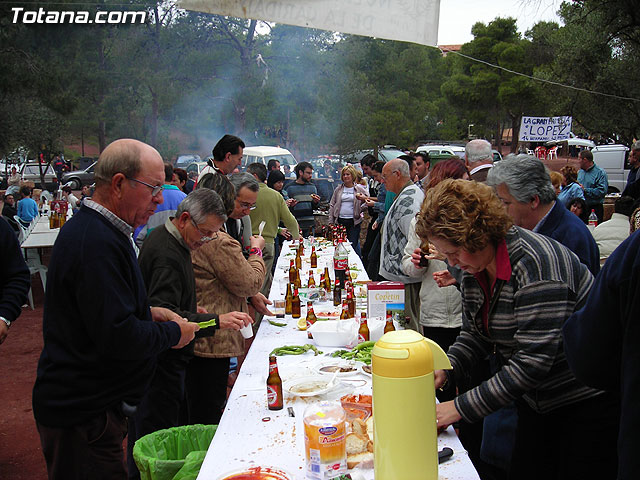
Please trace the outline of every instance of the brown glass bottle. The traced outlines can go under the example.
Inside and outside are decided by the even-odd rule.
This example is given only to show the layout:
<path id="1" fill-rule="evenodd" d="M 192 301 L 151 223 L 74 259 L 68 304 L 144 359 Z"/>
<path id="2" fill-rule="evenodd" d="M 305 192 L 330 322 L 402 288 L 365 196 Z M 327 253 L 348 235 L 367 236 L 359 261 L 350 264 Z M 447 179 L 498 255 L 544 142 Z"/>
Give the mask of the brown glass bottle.
<path id="1" fill-rule="evenodd" d="M 317 320 L 317 318 L 314 312 L 312 302 L 308 302 L 307 305 L 306 326 L 307 325 L 308 338 L 311 339 L 313 338 L 311 333 L 309 329 Z"/>
<path id="2" fill-rule="evenodd" d="M 289 281 L 290 283 L 294 283 L 295 282 L 296 274 L 297 269 L 295 268 L 294 259 L 291 259 L 290 261 L 289 274 Z"/>
<path id="3" fill-rule="evenodd" d="M 298 250 L 296 255 L 295 260 L 296 269 L 299 271 L 302 267 L 302 257 L 300 253 L 300 250 Z"/>
<path id="4" fill-rule="evenodd" d="M 310 270 L 309 275 L 308 284 L 308 288 L 314 288 L 316 285 L 315 279 L 314 277 L 313 270 Z"/>
<path id="5" fill-rule="evenodd" d="M 370 333 L 367 322 L 366 316 L 364 312 L 361 313 L 360 325 L 358 333 L 358 344 L 370 340 Z"/>
<path id="6" fill-rule="evenodd" d="M 345 300 L 342 305 L 342 311 L 340 317 L 341 320 L 347 319 L 351 318 L 349 314 L 349 311 L 348 302 Z"/>
<path id="7" fill-rule="evenodd" d="M 310 265 L 312 269 L 317 268 L 317 255 L 315 250 L 315 246 L 312 246 L 312 250 L 310 258 Z"/>
<path id="8" fill-rule="evenodd" d="M 301 282 L 300 271 L 298 268 L 296 271 L 296 277 L 294 281 L 294 286 L 299 289 L 301 288 Z"/>
<path id="9" fill-rule="evenodd" d="M 346 301 L 348 306 L 349 314 L 349 318 L 355 318 L 356 308 L 356 304 L 355 299 L 351 291 L 347 291 Z"/>
<path id="10" fill-rule="evenodd" d="M 334 288 L 333 293 L 333 304 L 334 306 L 338 306 L 342 303 L 341 296 L 341 291 L 340 284 L 338 279 L 336 279 Z"/>
<path id="11" fill-rule="evenodd" d="M 266 384 L 267 384 L 267 390 L 268 410 L 279 410 L 283 408 L 282 380 L 279 375 L 276 358 L 275 356 L 269 356 L 269 373 Z"/>
<path id="12" fill-rule="evenodd" d="M 387 311 L 386 316 L 386 323 L 384 329 L 384 333 L 386 333 L 390 331 L 395 331 L 395 327 L 394 327 L 392 318 L 391 311 Z"/>
<path id="13" fill-rule="evenodd" d="M 287 287 L 285 299 L 285 315 L 291 315 L 292 313 L 292 302 L 293 296 L 292 294 L 291 283 L 287 283 Z"/>
<path id="14" fill-rule="evenodd" d="M 304 241 L 302 240 L 300 240 L 298 250 L 301 257 L 304 256 Z M 302 235 L 301 236 L 302 238 Z"/>
<path id="15" fill-rule="evenodd" d="M 325 279 L 325 283 L 324 287 L 327 293 L 331 293 L 332 288 L 330 276 L 328 267 L 325 266 L 324 275 Z"/>
<path id="16" fill-rule="evenodd" d="M 292 302 L 292 317 L 295 318 L 300 318 L 301 316 L 301 305 L 300 298 L 298 292 L 298 288 L 296 288 L 293 295 Z"/>

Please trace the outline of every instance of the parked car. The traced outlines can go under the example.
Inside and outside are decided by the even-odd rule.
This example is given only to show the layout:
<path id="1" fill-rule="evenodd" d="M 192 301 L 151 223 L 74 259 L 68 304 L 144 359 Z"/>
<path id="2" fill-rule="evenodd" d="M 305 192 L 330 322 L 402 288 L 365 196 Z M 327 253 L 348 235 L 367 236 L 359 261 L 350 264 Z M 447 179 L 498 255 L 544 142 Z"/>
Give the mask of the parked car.
<path id="1" fill-rule="evenodd" d="M 378 160 L 382 161 L 387 162 L 405 154 L 404 152 L 396 148 L 380 148 L 378 151 Z M 373 154 L 375 150 L 371 149 L 364 150 L 360 150 L 346 155 L 342 158 L 344 162 L 355 164 L 359 164 L 362 158 L 367 154 Z"/>
<path id="2" fill-rule="evenodd" d="M 623 191 L 626 185 L 626 181 L 629 171 L 624 169 L 627 160 L 629 148 L 625 145 L 615 144 L 613 145 L 599 145 L 594 147 L 591 151 L 593 155 L 593 159 L 596 164 L 606 172 L 608 179 L 608 193 L 619 193 Z"/>
<path id="3" fill-rule="evenodd" d="M 37 161 L 33 160 L 23 164 L 20 170 L 21 179 L 25 182 L 29 181 L 34 183 L 37 189 L 41 185 L 40 168 L 44 169 L 44 179 L 45 183 L 44 187 L 51 192 L 57 191 L 59 184 L 58 179 L 52 166 L 43 164 L 42 166 Z"/>
<path id="4" fill-rule="evenodd" d="M 243 155 L 240 168 L 243 170 L 251 163 L 261 163 L 265 165 L 268 165 L 269 160 L 277 160 L 280 164 L 281 170 L 284 174 L 283 166 L 286 164 L 293 170 L 298 161 L 290 151 L 284 148 L 269 146 L 252 146 L 243 148 Z"/>
<path id="5" fill-rule="evenodd" d="M 179 155 L 174 163 L 174 168 L 180 168 L 184 169 L 192 163 L 196 162 L 200 162 L 202 161 L 200 156 L 196 154 L 183 154 Z"/>
<path id="6" fill-rule="evenodd" d="M 460 145 L 434 145 L 431 144 L 427 145 L 422 145 L 417 148 L 415 152 L 428 152 L 430 156 L 433 155 L 447 155 L 451 156 L 454 155 L 459 157 L 463 159 L 465 158 L 465 147 Z"/>
<path id="7" fill-rule="evenodd" d="M 189 178 L 194 178 L 192 174 L 195 173 L 195 178 L 197 179 L 202 171 L 207 165 L 209 163 L 201 161 L 197 161 L 199 162 L 193 162 L 186 167 L 185 169 Z"/>
<path id="8" fill-rule="evenodd" d="M 92 185 L 94 182 L 95 172 L 94 174 L 94 169 L 97 162 L 95 162 L 85 169 L 67 172 L 62 175 L 61 182 L 62 185 L 69 185 L 72 190 L 79 190 L 85 185 Z"/>

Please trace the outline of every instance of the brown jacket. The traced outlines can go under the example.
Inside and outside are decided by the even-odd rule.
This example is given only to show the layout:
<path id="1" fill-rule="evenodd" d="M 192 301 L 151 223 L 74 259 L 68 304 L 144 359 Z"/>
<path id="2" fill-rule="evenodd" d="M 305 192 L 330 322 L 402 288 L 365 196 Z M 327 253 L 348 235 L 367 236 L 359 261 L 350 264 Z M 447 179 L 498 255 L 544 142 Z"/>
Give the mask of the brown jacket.
<path id="1" fill-rule="evenodd" d="M 259 292 L 265 277 L 266 272 L 263 258 L 252 254 L 248 259 L 244 258 L 240 244 L 227 233 L 220 231 L 217 238 L 192 252 L 192 261 L 195 275 L 197 304 L 211 312 L 222 314 L 234 311 L 248 312 L 247 298 Z M 244 340 L 239 331 L 227 329 L 217 330 L 215 336 L 196 340 L 194 352 L 196 356 L 211 358 L 226 358 L 244 354 Z"/>

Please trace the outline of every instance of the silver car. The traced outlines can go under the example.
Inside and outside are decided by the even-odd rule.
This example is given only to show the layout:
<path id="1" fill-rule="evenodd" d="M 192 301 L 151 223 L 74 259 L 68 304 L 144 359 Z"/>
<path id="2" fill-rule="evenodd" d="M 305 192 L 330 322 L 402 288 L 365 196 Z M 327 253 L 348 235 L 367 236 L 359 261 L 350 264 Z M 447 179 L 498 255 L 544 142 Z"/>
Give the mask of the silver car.
<path id="1" fill-rule="evenodd" d="M 93 162 L 90 166 L 83 170 L 77 170 L 64 173 L 61 180 L 62 185 L 69 185 L 72 190 L 79 190 L 85 185 L 92 185 L 94 182 L 94 175 L 95 177 L 94 169 L 97 162 Z"/>
<path id="2" fill-rule="evenodd" d="M 30 161 L 23 164 L 20 170 L 21 179 L 25 182 L 29 181 L 34 183 L 36 188 L 41 186 L 40 168 L 44 169 L 44 179 L 45 183 L 44 188 L 52 192 L 57 191 L 59 184 L 58 179 L 51 165 L 42 165 L 35 161 Z"/>

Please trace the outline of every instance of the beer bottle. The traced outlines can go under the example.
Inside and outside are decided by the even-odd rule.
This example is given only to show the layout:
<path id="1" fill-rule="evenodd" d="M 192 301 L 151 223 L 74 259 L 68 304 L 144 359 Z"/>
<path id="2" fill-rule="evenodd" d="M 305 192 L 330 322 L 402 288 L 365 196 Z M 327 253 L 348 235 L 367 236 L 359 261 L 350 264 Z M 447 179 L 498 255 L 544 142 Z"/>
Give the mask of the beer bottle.
<path id="1" fill-rule="evenodd" d="M 294 283 L 295 282 L 296 270 L 294 263 L 294 259 L 291 259 L 290 261 L 289 274 L 289 281 L 290 283 Z"/>
<path id="2" fill-rule="evenodd" d="M 300 287 L 301 289 L 301 284 L 300 269 L 296 269 L 296 277 L 294 281 L 294 286 L 299 289 Z"/>
<path id="3" fill-rule="evenodd" d="M 354 296 L 353 296 L 352 292 L 348 291 L 347 294 L 346 299 L 348 307 L 349 313 L 349 318 L 355 318 L 356 309 L 356 305 Z"/>
<path id="4" fill-rule="evenodd" d="M 308 284 L 308 288 L 314 288 L 316 285 L 315 279 L 314 277 L 313 270 L 310 270 L 309 275 Z"/>
<path id="5" fill-rule="evenodd" d="M 298 250 L 296 255 L 295 260 L 296 269 L 299 270 L 302 268 L 302 257 L 300 253 L 300 250 Z"/>
<path id="6" fill-rule="evenodd" d="M 386 323 L 384 329 L 384 333 L 386 333 L 390 331 L 395 331 L 395 328 L 393 324 L 392 315 L 390 310 L 387 310 L 386 315 Z"/>
<path id="7" fill-rule="evenodd" d="M 287 315 L 291 315 L 292 313 L 292 301 L 293 297 L 291 289 L 291 283 L 287 283 L 287 287 L 285 299 L 285 314 Z"/>
<path id="8" fill-rule="evenodd" d="M 300 240 L 298 250 L 301 257 L 304 255 L 304 241 L 302 240 Z"/>
<path id="9" fill-rule="evenodd" d="M 338 306 L 342 303 L 341 296 L 341 292 L 339 280 L 336 277 L 333 293 L 333 304 L 334 306 Z"/>
<path id="10" fill-rule="evenodd" d="M 310 258 L 310 265 L 312 269 L 317 268 L 317 255 L 315 250 L 315 246 L 312 246 L 312 250 Z"/>
<path id="11" fill-rule="evenodd" d="M 300 318 L 301 316 L 301 305 L 300 298 L 298 293 L 298 289 L 296 286 L 292 300 L 292 317 L 295 318 Z"/>
<path id="12" fill-rule="evenodd" d="M 275 356 L 269 356 L 269 374 L 267 380 L 267 388 L 268 410 L 279 410 L 283 408 L 282 380 L 279 375 L 276 358 Z"/>
<path id="13" fill-rule="evenodd" d="M 360 325 L 358 333 L 358 344 L 370 340 L 370 333 L 367 322 L 366 316 L 364 312 L 361 313 Z"/>
<path id="14" fill-rule="evenodd" d="M 331 293 L 331 289 L 332 290 L 330 277 L 329 270 L 327 266 L 325 266 L 324 275 L 325 279 L 325 283 L 324 287 L 327 293 Z"/>
<path id="15" fill-rule="evenodd" d="M 345 300 L 342 305 L 342 311 L 340 317 L 341 320 L 347 319 L 351 318 L 349 314 L 349 309 L 347 300 Z"/>
<path id="16" fill-rule="evenodd" d="M 312 302 L 308 302 L 307 305 L 307 310 L 306 321 L 308 334 L 308 338 L 311 339 L 313 338 L 311 333 L 309 329 L 317 320 L 317 318 L 314 312 Z"/>

